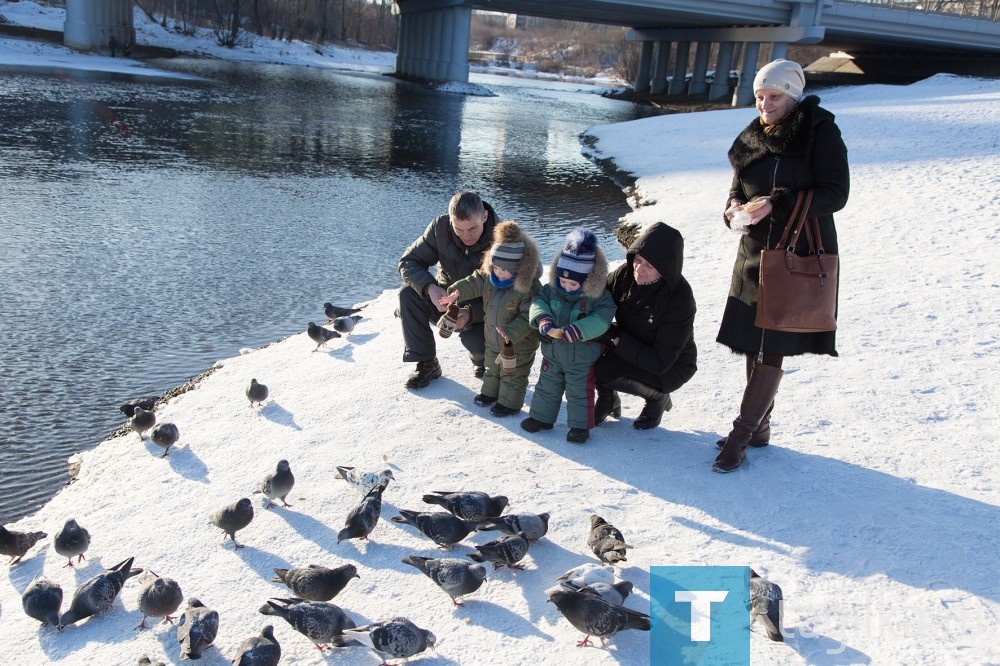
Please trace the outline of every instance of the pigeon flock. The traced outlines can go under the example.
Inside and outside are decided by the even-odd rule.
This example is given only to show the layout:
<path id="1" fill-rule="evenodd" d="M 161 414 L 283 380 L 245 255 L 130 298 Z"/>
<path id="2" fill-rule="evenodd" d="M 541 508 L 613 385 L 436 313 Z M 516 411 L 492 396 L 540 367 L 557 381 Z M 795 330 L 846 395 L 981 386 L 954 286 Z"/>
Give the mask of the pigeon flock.
<path id="1" fill-rule="evenodd" d="M 413 553 L 400 559 L 435 584 L 457 607 L 482 588 L 490 574 L 502 568 L 524 570 L 533 547 L 549 532 L 550 513 L 504 513 L 512 503 L 508 497 L 474 490 L 424 492 L 421 500 L 436 509 L 396 509 L 391 521 L 414 529 L 414 546 L 427 539 L 447 551 L 477 532 L 500 532 L 496 540 L 471 545 L 465 557 L 430 557 Z M 180 660 L 199 660 L 205 651 L 216 649 L 213 644 L 226 619 L 195 597 L 185 597 L 180 582 L 133 565 L 133 556 L 80 583 L 64 611 L 64 589 L 40 572 L 21 595 L 24 614 L 60 633 L 85 620 L 95 622 L 111 608 L 130 578 L 139 577 L 140 587 L 135 592 L 142 618 L 136 630 L 156 628 L 147 621 L 152 619 L 176 632 L 176 651 Z M 350 562 L 331 567 L 311 563 L 288 567 L 273 567 L 273 582 L 288 590 L 258 601 L 261 615 L 279 617 L 321 651 L 363 649 L 374 651 L 381 659 L 407 659 L 436 647 L 436 634 L 401 615 L 359 626 L 348 610 L 330 602 L 355 579 L 361 579 L 357 566 Z M 596 514 L 590 516 L 590 533 L 579 536 L 580 552 L 584 541 L 599 562 L 582 564 L 559 577 L 542 593 L 568 623 L 585 635 L 576 645 L 592 645 L 591 638 L 599 638 L 602 645 L 623 630 L 650 631 L 650 616 L 625 605 L 635 585 L 618 577 L 615 568 L 625 562 L 629 545 L 621 531 Z M 369 471 L 351 466 L 337 466 L 335 481 L 343 480 L 357 490 L 361 498 L 346 513 L 336 541 L 377 539 L 377 528 L 382 517 L 383 497 L 396 478 L 392 470 Z M 155 410 L 161 398 L 139 398 L 120 407 L 133 431 L 163 449 L 163 458 L 180 437 L 176 424 L 157 422 Z M 751 571 L 751 622 L 761 622 L 771 640 L 781 641 L 781 588 Z M 234 666 L 275 666 L 281 661 L 281 646 L 271 623 L 245 639 L 228 658 Z M 285 510 L 296 481 L 289 460 L 283 459 L 247 490 L 264 496 L 263 510 Z M 239 549 L 243 548 L 236 535 L 250 526 L 255 518 L 254 501 L 244 496 L 204 517 Z M 91 533 L 72 518 L 53 536 L 53 548 L 71 567 L 82 562 L 91 544 Z M 339 308 L 326 303 L 323 308 L 335 331 L 309 323 L 309 336 L 319 347 L 337 336 L 350 334 L 361 317 L 357 308 Z M 0 525 L 0 554 L 10 556 L 10 566 L 18 564 L 47 534 L 43 532 L 17 532 Z M 271 396 L 268 387 L 253 378 L 245 392 L 251 407 L 262 405 Z M 157 663 L 144 656 L 137 663 Z M 322 517 L 327 525 L 336 518 Z"/>

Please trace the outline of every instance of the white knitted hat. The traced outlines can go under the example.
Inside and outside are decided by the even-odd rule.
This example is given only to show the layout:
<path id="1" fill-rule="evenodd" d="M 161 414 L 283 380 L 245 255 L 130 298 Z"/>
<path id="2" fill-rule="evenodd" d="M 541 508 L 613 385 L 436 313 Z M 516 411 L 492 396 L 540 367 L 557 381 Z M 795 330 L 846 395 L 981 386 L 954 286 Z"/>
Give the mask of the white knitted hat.
<path id="1" fill-rule="evenodd" d="M 778 59 L 769 63 L 760 69 L 754 78 L 753 89 L 755 93 L 759 90 L 774 90 L 785 94 L 797 101 L 801 99 L 805 85 L 805 80 L 803 70 L 799 64 L 785 59 Z"/>

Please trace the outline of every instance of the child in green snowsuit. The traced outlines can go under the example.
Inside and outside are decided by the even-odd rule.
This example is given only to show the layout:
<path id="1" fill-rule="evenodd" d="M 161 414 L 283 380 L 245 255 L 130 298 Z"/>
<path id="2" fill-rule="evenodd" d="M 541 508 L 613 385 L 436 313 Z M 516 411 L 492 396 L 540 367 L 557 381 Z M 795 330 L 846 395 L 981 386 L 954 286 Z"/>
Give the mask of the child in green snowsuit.
<path id="1" fill-rule="evenodd" d="M 484 254 L 482 265 L 468 277 L 453 283 L 439 302 L 448 305 L 481 297 L 484 308 L 484 333 L 486 346 L 485 369 L 481 391 L 473 401 L 480 406 L 491 406 L 491 414 L 500 417 L 517 414 L 523 405 L 529 377 L 539 343 L 535 328 L 527 320 L 532 298 L 541 287 L 539 280 L 541 273 L 540 254 L 534 240 L 513 221 L 504 221 L 495 227 L 492 247 Z M 506 341 L 514 357 L 503 367 L 500 355 Z"/>
<path id="2" fill-rule="evenodd" d="M 594 427 L 593 400 L 595 381 L 592 366 L 602 352 L 601 336 L 608 330 L 616 311 L 614 300 L 607 290 L 608 262 L 593 233 L 579 227 L 568 234 L 562 252 L 555 257 L 551 266 L 549 283 L 543 286 L 531 303 L 529 320 L 542 336 L 543 363 L 531 403 L 529 417 L 520 424 L 528 433 L 551 429 L 557 417 L 564 392 L 567 400 L 568 442 L 583 443 L 589 439 L 589 429 Z"/>

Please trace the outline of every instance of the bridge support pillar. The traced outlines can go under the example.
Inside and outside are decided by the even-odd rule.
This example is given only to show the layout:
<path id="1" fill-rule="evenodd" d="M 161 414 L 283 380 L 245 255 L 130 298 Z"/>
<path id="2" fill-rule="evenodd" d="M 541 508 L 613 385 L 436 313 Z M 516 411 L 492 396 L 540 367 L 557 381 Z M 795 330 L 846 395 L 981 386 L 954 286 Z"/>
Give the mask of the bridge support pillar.
<path id="1" fill-rule="evenodd" d="M 651 94 L 663 94 L 667 88 L 667 74 L 670 52 L 672 43 L 669 41 L 658 41 L 656 44 L 656 56 L 650 90 Z"/>
<path id="2" fill-rule="evenodd" d="M 650 88 L 650 69 L 653 52 L 653 41 L 641 41 L 639 58 L 634 86 L 634 91 L 638 94 L 644 94 L 649 92 Z"/>
<path id="3" fill-rule="evenodd" d="M 468 56 L 472 8 L 442 2 L 429 9 L 416 9 L 412 4 L 396 3 L 400 9 L 399 32 L 396 63 L 396 75 L 402 78 L 442 82 L 454 81 L 464 83 L 469 81 Z"/>
<path id="4" fill-rule="evenodd" d="M 121 47 L 134 42 L 133 15 L 133 0 L 104 0 L 100 2 L 93 0 L 65 0 L 64 44 L 68 47 L 80 50 L 101 50 L 107 48 L 111 37 L 115 37 L 115 42 Z"/>
<path id="5" fill-rule="evenodd" d="M 753 88 L 753 82 L 757 69 L 757 61 L 759 56 L 760 42 L 745 42 L 744 47 L 744 53 L 738 81 L 732 100 L 732 107 L 748 106 L 754 99 Z"/>
<path id="6" fill-rule="evenodd" d="M 678 41 L 676 44 L 674 64 L 672 76 L 668 91 L 669 94 L 678 94 L 683 93 L 686 87 L 686 83 L 687 68 L 690 51 L 690 41 Z"/>
<path id="7" fill-rule="evenodd" d="M 726 96 L 729 92 L 729 74 L 732 68 L 732 61 L 735 43 L 727 41 L 719 43 L 719 50 L 716 63 L 714 79 L 709 91 L 708 96 L 710 100 L 718 99 Z"/>
<path id="8" fill-rule="evenodd" d="M 783 59 L 787 57 L 788 48 L 788 44 L 783 42 L 776 42 L 771 45 L 770 60 Z"/>
<path id="9" fill-rule="evenodd" d="M 706 93 L 708 89 L 706 78 L 707 67 L 710 54 L 711 42 L 701 41 L 697 43 L 694 61 L 692 68 L 692 78 L 688 90 L 688 95 L 698 95 Z"/>

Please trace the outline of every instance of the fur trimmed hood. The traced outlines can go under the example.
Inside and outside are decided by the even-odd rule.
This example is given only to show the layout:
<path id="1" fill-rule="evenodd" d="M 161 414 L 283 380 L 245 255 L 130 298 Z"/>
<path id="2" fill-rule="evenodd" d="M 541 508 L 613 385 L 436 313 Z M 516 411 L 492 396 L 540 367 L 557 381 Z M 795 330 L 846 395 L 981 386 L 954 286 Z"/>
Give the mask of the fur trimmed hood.
<path id="1" fill-rule="evenodd" d="M 595 249 L 595 257 L 594 268 L 583 282 L 581 291 L 584 296 L 590 299 L 596 299 L 606 290 L 609 271 L 608 261 L 605 252 L 598 245 Z M 558 288 L 558 273 L 557 266 L 561 253 L 561 249 L 552 259 L 549 266 L 549 284 L 554 288 Z"/>
<path id="2" fill-rule="evenodd" d="M 515 275 L 514 289 L 521 293 L 528 294 L 532 293 L 532 285 L 542 274 L 539 249 L 532 237 L 528 234 L 513 220 L 505 220 L 495 227 L 490 248 L 484 254 L 481 269 L 488 277 L 492 272 L 492 262 L 494 249 L 496 245 L 504 243 L 511 243 L 520 241 L 524 243 L 524 254 L 519 262 Z"/>

